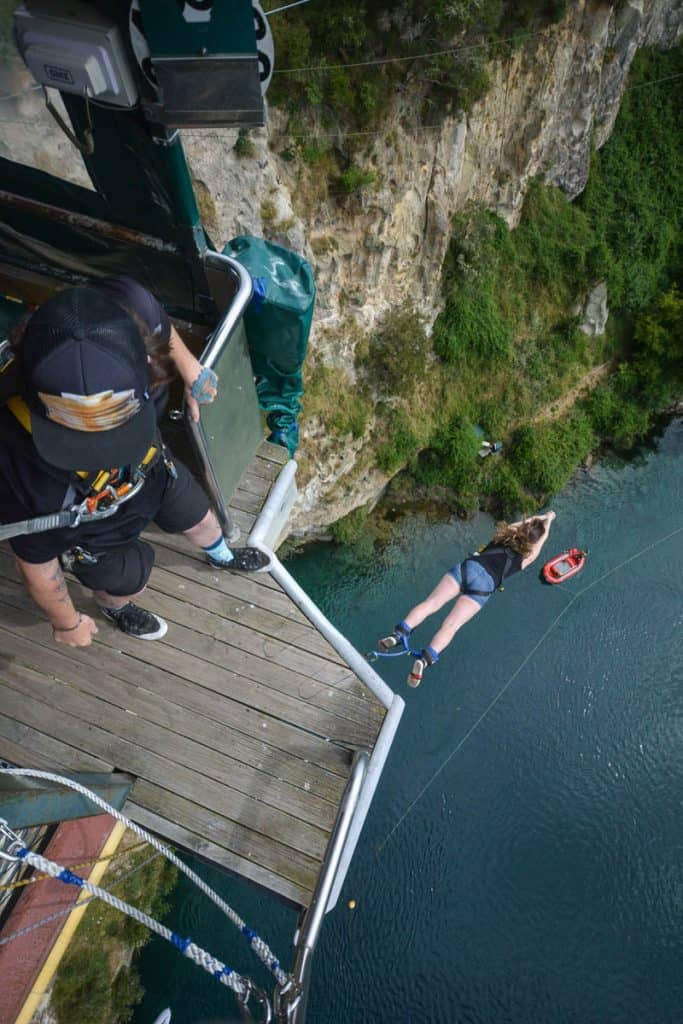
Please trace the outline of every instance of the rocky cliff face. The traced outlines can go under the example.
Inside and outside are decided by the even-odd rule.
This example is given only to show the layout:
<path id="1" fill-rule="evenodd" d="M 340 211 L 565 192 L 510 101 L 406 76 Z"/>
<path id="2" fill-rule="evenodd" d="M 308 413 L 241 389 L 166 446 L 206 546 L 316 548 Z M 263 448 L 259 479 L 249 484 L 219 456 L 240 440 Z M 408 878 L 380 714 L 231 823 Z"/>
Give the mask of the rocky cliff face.
<path id="1" fill-rule="evenodd" d="M 370 193 L 341 207 L 331 200 L 301 204 L 301 168 L 278 157 L 283 124 L 275 111 L 267 131 L 254 133 L 255 156 L 243 159 L 234 154 L 235 132 L 224 131 L 209 138 L 197 133 L 185 140 L 193 172 L 213 198 L 216 235 L 223 240 L 240 233 L 263 234 L 303 252 L 315 267 L 319 296 L 310 346 L 317 359 L 332 367 L 345 367 L 352 382 L 354 342 L 385 312 L 411 296 L 432 323 L 439 310 L 441 268 L 449 242 L 451 216 L 472 200 L 496 210 L 512 227 L 517 221 L 529 179 L 541 173 L 573 199 L 587 181 L 591 145 L 602 146 L 611 133 L 633 56 L 641 45 L 672 46 L 683 31 L 683 4 L 678 0 L 627 0 L 621 3 L 572 3 L 564 21 L 529 36 L 520 48 L 513 50 L 490 66 L 491 87 L 467 116 L 447 118 L 437 129 L 405 130 L 406 100 L 397 101 L 384 134 L 374 137 L 364 157 L 380 185 Z M 380 494 L 387 478 L 365 463 L 363 439 L 331 438 L 314 416 L 302 424 L 300 497 L 292 518 L 294 533 L 312 533 Z"/>

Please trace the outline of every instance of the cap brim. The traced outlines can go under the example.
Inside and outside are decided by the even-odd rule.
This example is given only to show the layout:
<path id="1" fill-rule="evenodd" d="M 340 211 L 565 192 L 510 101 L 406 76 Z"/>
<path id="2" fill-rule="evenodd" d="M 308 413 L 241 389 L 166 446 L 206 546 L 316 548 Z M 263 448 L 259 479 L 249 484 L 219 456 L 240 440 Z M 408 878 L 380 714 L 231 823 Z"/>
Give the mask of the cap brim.
<path id="1" fill-rule="evenodd" d="M 154 401 L 148 400 L 134 417 L 123 425 L 112 430 L 87 432 L 69 429 L 31 412 L 31 432 L 35 447 L 42 458 L 54 467 L 76 471 L 91 471 L 129 465 L 138 466 L 153 443 L 156 435 L 156 413 Z"/>

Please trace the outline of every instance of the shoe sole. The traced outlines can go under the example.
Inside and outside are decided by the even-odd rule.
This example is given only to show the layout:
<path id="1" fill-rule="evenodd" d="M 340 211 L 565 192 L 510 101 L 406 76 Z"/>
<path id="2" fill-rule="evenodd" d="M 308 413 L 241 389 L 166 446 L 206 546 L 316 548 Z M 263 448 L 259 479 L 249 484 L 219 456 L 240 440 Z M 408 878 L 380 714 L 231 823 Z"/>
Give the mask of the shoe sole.
<path id="1" fill-rule="evenodd" d="M 411 674 L 407 680 L 407 685 L 412 688 L 416 688 L 421 684 L 422 678 L 415 677 Z"/>
<path id="2" fill-rule="evenodd" d="M 168 631 L 168 624 L 157 616 L 160 623 L 160 628 L 153 633 L 140 635 L 129 633 L 125 634 L 135 639 L 150 641 L 158 640 L 165 636 Z"/>
<path id="3" fill-rule="evenodd" d="M 233 567 L 231 563 L 220 563 L 207 559 L 207 564 L 212 568 L 233 573 L 237 575 L 254 574 L 256 573 L 267 572 L 271 569 L 272 565 L 270 561 L 264 566 L 252 569 L 246 569 Z"/>

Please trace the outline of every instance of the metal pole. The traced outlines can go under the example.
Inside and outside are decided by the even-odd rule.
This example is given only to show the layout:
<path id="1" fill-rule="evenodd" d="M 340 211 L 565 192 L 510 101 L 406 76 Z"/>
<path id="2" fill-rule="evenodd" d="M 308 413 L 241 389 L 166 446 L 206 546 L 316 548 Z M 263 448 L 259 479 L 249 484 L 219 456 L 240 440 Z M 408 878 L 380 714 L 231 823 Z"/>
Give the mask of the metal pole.
<path id="1" fill-rule="evenodd" d="M 284 986 L 278 986 L 275 993 L 274 1008 L 278 1024 L 305 1024 L 312 960 L 329 899 L 358 802 L 369 763 L 369 754 L 365 751 L 360 751 L 355 755 L 350 777 L 339 810 L 327 849 L 325 860 L 313 898 L 295 938 L 295 958 L 291 974 L 295 981 Z"/>

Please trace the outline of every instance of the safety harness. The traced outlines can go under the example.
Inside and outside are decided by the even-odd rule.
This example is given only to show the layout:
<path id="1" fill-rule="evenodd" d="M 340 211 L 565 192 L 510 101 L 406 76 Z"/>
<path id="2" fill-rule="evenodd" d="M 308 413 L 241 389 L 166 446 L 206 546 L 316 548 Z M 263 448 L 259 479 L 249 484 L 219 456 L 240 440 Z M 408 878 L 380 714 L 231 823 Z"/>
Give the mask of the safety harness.
<path id="1" fill-rule="evenodd" d="M 479 560 L 481 555 L 485 552 L 488 554 L 505 554 L 505 562 L 501 578 L 501 582 L 496 589 L 503 591 L 502 583 L 508 574 L 515 557 L 515 552 L 504 546 L 500 545 L 496 545 L 492 547 L 485 546 L 481 548 L 461 564 L 461 594 L 468 596 L 476 596 L 489 597 L 492 592 L 479 590 L 474 588 L 469 585 L 467 575 L 467 561 L 476 559 Z"/>
<path id="2" fill-rule="evenodd" d="M 119 469 L 88 471 L 75 471 L 80 490 L 89 490 L 84 499 L 54 513 L 0 526 L 0 541 L 22 535 L 40 533 L 57 528 L 74 528 L 82 523 L 102 520 L 113 516 L 123 504 L 136 495 L 144 484 L 148 472 L 157 454 L 161 452 L 170 475 L 176 476 L 175 468 L 161 440 L 151 446 L 138 466 L 130 472 L 130 479 L 123 480 Z M 29 408 L 19 395 L 13 395 L 5 402 L 6 406 L 27 432 L 31 434 L 31 418 Z M 64 503 L 72 501 L 75 495 L 75 487 L 69 486 Z"/>

